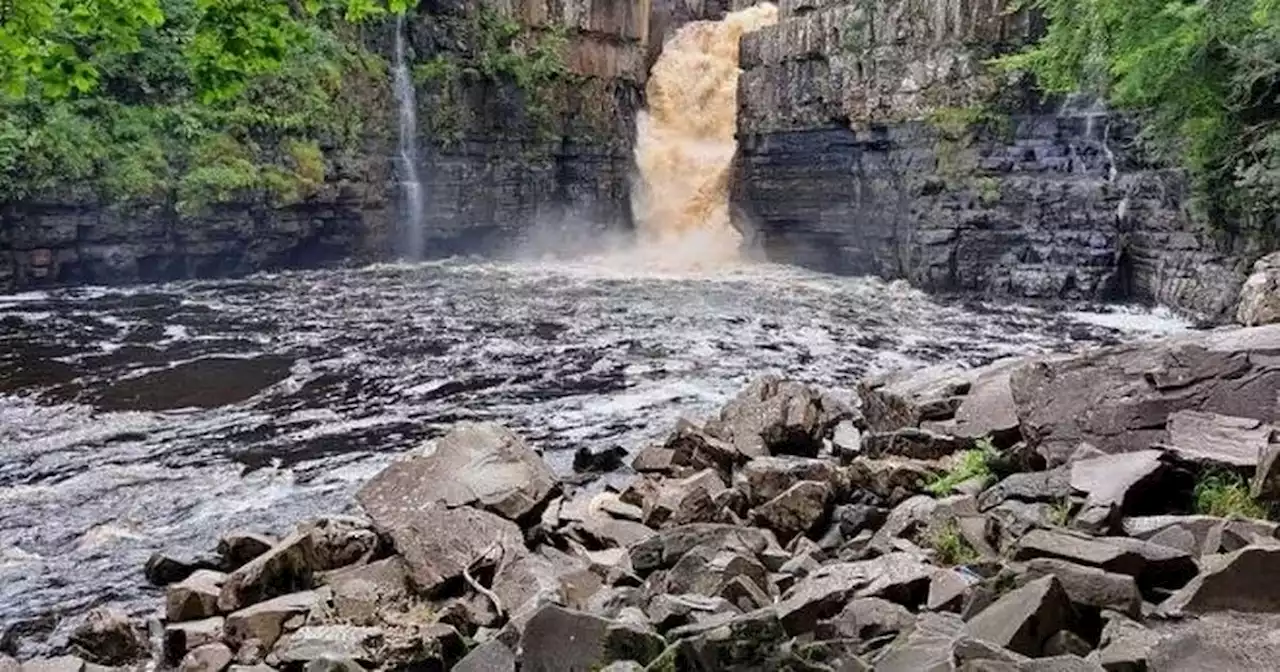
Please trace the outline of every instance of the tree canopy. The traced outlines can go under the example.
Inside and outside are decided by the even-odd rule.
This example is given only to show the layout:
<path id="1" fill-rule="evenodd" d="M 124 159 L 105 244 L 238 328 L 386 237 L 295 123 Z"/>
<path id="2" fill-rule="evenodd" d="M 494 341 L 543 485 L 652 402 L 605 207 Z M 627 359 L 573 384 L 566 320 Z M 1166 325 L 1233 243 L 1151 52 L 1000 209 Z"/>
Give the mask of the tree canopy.
<path id="1" fill-rule="evenodd" d="M 1098 95 L 1119 109 L 1135 111 L 1145 124 L 1144 140 L 1159 158 L 1182 163 L 1192 178 L 1200 209 L 1217 227 L 1276 237 L 1280 212 L 1280 0 L 1025 0 L 1024 5 L 1043 13 L 1048 22 L 1047 33 L 1033 48 L 1002 60 L 1003 66 L 1033 72 L 1042 87 L 1052 93 L 1083 91 Z"/>

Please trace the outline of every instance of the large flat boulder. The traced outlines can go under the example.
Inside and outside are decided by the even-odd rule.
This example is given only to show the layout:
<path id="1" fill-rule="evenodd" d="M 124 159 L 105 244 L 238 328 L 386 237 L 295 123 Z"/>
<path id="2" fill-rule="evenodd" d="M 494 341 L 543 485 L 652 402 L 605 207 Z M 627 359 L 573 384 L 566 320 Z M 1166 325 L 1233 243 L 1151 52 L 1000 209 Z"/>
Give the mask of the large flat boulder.
<path id="1" fill-rule="evenodd" d="M 498 424 L 462 422 L 437 441 L 428 454 L 394 463 L 363 486 L 357 494 L 358 501 L 379 525 L 388 525 L 391 517 L 412 518 L 427 505 L 441 503 L 451 507 L 477 504 L 511 520 L 519 519 L 530 513 L 547 498 L 556 486 L 557 480 L 541 457 L 511 431 Z"/>
<path id="2" fill-rule="evenodd" d="M 1163 448 L 1183 461 L 1216 466 L 1247 468 L 1257 468 L 1262 454 L 1267 450 L 1273 429 L 1272 424 L 1256 418 L 1232 416 L 1195 410 L 1181 410 L 1170 415 L 1167 424 L 1169 437 Z"/>
<path id="3" fill-rule="evenodd" d="M 1122 512 L 1127 504 L 1132 505 L 1143 493 L 1144 489 L 1152 485 L 1164 466 L 1160 460 L 1161 452 L 1156 450 L 1146 450 L 1079 460 L 1071 464 L 1069 482 L 1072 489 L 1086 494 L 1085 509 L 1097 507 L 1111 511 Z"/>
<path id="4" fill-rule="evenodd" d="M 1111 609 L 1134 618 L 1139 616 L 1142 603 L 1142 598 L 1134 577 L 1110 572 L 1092 567 L 1086 567 L 1062 560 L 1046 558 L 1039 558 L 1027 562 L 1027 575 L 1033 579 L 1052 576 L 1058 579 L 1073 604 L 1100 609 Z"/>
<path id="5" fill-rule="evenodd" d="M 1063 464 L 1083 441 L 1109 454 L 1142 450 L 1168 441 L 1167 419 L 1178 411 L 1193 410 L 1274 423 L 1278 413 L 1275 390 L 1280 388 L 1280 369 L 1266 363 L 1280 352 L 1280 324 L 1262 327 L 1180 335 L 1160 340 L 1099 349 L 1079 356 L 1042 359 L 1015 369 L 1010 380 L 1024 438 L 1038 449 L 1051 464 Z"/>
<path id="6" fill-rule="evenodd" d="M 630 561 L 634 570 L 643 575 L 657 569 L 671 568 L 686 553 L 697 546 L 708 545 L 736 545 L 749 549 L 758 556 L 771 548 L 781 551 L 774 536 L 763 529 L 735 525 L 700 523 L 667 529 L 629 548 Z"/>
<path id="7" fill-rule="evenodd" d="M 891 553 L 871 560 L 825 565 L 796 584 L 775 607 L 787 632 L 796 635 L 811 631 L 818 622 L 838 614 L 850 600 L 856 597 L 878 597 L 911 607 L 917 607 L 926 600 L 931 580 L 937 569 L 906 553 Z"/>
<path id="8" fill-rule="evenodd" d="M 448 508 L 440 504 L 426 504 L 421 507 L 419 516 L 406 521 L 397 515 L 390 518 L 393 524 L 388 531 L 396 551 L 403 557 L 411 584 L 422 594 L 432 595 L 447 582 L 462 576 L 463 569 L 491 550 L 496 555 L 500 548 L 504 562 L 512 562 L 527 553 L 520 528 L 511 521 L 485 511 L 469 507 Z"/>
<path id="9" fill-rule="evenodd" d="M 235 646 L 251 640 L 257 640 L 263 647 L 272 647 L 282 633 L 285 622 L 296 616 L 306 616 L 322 602 L 321 596 L 312 590 L 278 597 L 240 610 L 227 616 L 224 625 L 226 641 Z"/>
<path id="10" fill-rule="evenodd" d="M 1204 557 L 1201 572 L 1186 585 L 1160 605 L 1160 612 L 1170 614 L 1193 614 L 1228 610 L 1244 612 L 1280 612 L 1280 585 L 1273 578 L 1280 567 L 1280 545 L 1246 547 L 1234 553 Z"/>
<path id="11" fill-rule="evenodd" d="M 800 481 L 772 499 L 756 508 L 753 513 L 753 520 L 757 525 L 774 532 L 780 542 L 785 544 L 795 536 L 812 533 L 826 517 L 828 503 L 831 497 L 831 488 L 826 482 L 810 481 Z"/>
<path id="12" fill-rule="evenodd" d="M 838 466 L 826 459 L 780 456 L 754 458 L 736 471 L 734 481 L 747 492 L 749 503 L 753 506 L 759 505 L 776 497 L 789 488 L 802 481 L 814 481 L 833 484 L 841 480 L 842 475 Z"/>

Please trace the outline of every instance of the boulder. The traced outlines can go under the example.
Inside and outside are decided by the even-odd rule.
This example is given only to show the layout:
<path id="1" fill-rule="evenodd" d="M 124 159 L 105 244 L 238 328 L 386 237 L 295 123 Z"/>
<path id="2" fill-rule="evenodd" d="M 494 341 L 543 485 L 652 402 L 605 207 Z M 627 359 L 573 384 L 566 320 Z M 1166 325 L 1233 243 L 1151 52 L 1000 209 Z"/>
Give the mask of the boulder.
<path id="1" fill-rule="evenodd" d="M 192 650 L 185 655 L 178 666 L 178 672 L 220 672 L 228 667 L 232 661 L 233 655 L 229 647 L 221 643 L 211 643 L 199 647 Z"/>
<path id="2" fill-rule="evenodd" d="M 83 623 L 74 630 L 70 637 L 70 643 L 74 651 L 88 662 L 111 666 L 123 666 L 145 656 L 149 648 L 147 639 L 140 629 L 135 627 L 125 615 L 108 608 L 96 608 L 88 613 Z"/>
<path id="3" fill-rule="evenodd" d="M 1183 587 L 1198 571 L 1196 560 L 1191 554 L 1177 549 L 1141 540 L 1124 537 L 1107 537 L 1106 542 L 1141 559 L 1141 565 L 1135 576 L 1140 587 L 1144 589 L 1151 587 L 1174 589 Z"/>
<path id="4" fill-rule="evenodd" d="M 1076 619 L 1069 598 L 1056 577 L 1048 576 L 1030 582 L 1020 588 L 1006 594 L 971 619 L 967 624 L 968 632 L 977 638 L 1027 656 L 1036 657 L 1043 653 L 1046 641 L 1056 632 L 1070 628 Z"/>
<path id="5" fill-rule="evenodd" d="M 810 481 L 831 484 L 837 483 L 841 479 L 840 469 L 829 460 L 786 456 L 762 457 L 753 459 L 741 467 L 737 472 L 734 479 L 747 494 L 750 505 L 757 506 L 776 497 L 799 482 Z"/>
<path id="6" fill-rule="evenodd" d="M 1094 648 L 1081 637 L 1068 630 L 1062 630 L 1048 637 L 1044 645 L 1044 656 L 1061 656 L 1065 655 L 1082 657 L 1088 655 Z"/>
<path id="7" fill-rule="evenodd" d="M 905 607 L 881 598 L 869 597 L 852 599 L 830 622 L 839 637 L 868 641 L 911 628 L 915 622 L 915 616 Z"/>
<path id="8" fill-rule="evenodd" d="M 462 577 L 463 569 L 489 551 L 502 553 L 504 562 L 511 562 L 527 553 L 519 527 L 514 523 L 493 514 L 469 507 L 450 509 L 438 504 L 428 504 L 419 509 L 421 515 L 406 522 L 396 520 L 389 531 L 393 545 L 405 561 L 411 583 L 416 590 L 427 595 L 435 594 L 446 582 Z"/>
<path id="9" fill-rule="evenodd" d="M 924 460 L 937 460 L 973 447 L 974 443 L 972 439 L 952 436 L 918 428 L 909 427 L 886 432 L 873 432 L 863 435 L 862 440 L 861 453 L 872 458 L 892 456 Z"/>
<path id="10" fill-rule="evenodd" d="M 1268 444 L 1259 457 L 1258 464 L 1252 477 L 1250 494 L 1254 498 L 1262 501 L 1273 502 L 1280 499 L 1280 442 Z"/>
<path id="11" fill-rule="evenodd" d="M 494 578 L 492 589 L 507 610 L 514 612 L 520 610 L 522 606 L 532 602 L 541 603 L 549 602 L 579 608 L 584 607 L 589 599 L 602 585 L 600 578 L 589 570 L 585 563 L 565 558 L 551 559 L 543 555 L 526 555 L 513 561 L 503 562 Z"/>
<path id="12" fill-rule="evenodd" d="M 831 488 L 827 483 L 814 481 L 801 481 L 754 510 L 753 519 L 755 524 L 774 532 L 780 542 L 785 543 L 797 535 L 806 535 L 816 530 L 826 516 L 827 504 L 831 496 Z"/>
<path id="13" fill-rule="evenodd" d="M 662 530 L 658 534 L 629 548 L 630 561 L 633 569 L 642 576 L 656 569 L 670 568 L 686 553 L 693 548 L 701 545 L 725 546 L 730 544 L 749 549 L 759 557 L 771 548 L 785 555 L 777 545 L 776 538 L 769 532 L 756 528 L 733 525 L 701 523 L 688 525 Z"/>
<path id="14" fill-rule="evenodd" d="M 719 597 L 710 597 L 694 594 L 679 595 L 662 593 L 653 597 L 645 609 L 651 623 L 661 631 L 665 631 L 690 624 L 712 621 L 721 622 L 741 613 L 740 609 L 726 599 Z"/>
<path id="15" fill-rule="evenodd" d="M 1175 615 L 1183 613 L 1194 614 L 1226 610 L 1245 612 L 1280 612 L 1280 584 L 1267 579 L 1280 565 L 1280 545 L 1247 547 L 1229 554 L 1204 556 L 1200 573 L 1186 585 L 1160 605 L 1159 612 Z"/>
<path id="16" fill-rule="evenodd" d="M 489 640 L 478 645 L 457 663 L 452 672 L 515 672 L 517 663 L 517 657 L 509 648 L 497 640 Z"/>
<path id="17" fill-rule="evenodd" d="M 1248 327 L 1272 324 L 1280 322 L 1280 252 L 1274 252 L 1261 258 L 1255 262 L 1251 273 L 1241 288 L 1237 305 L 1236 318 L 1238 322 Z"/>
<path id="18" fill-rule="evenodd" d="M 970 390 L 975 372 L 954 364 L 942 364 L 912 371 L 900 371 L 889 374 L 882 379 L 865 381 L 858 389 L 866 422 L 871 431 L 885 432 L 911 426 L 917 426 L 926 421 L 946 420 L 954 416 L 964 394 Z"/>
<path id="19" fill-rule="evenodd" d="M 380 541 L 370 522 L 363 519 L 349 516 L 330 516 L 309 521 L 298 528 L 300 532 L 308 534 L 311 538 L 314 551 L 315 571 L 328 571 L 369 561 L 378 552 Z"/>
<path id="20" fill-rule="evenodd" d="M 970 591 L 979 579 L 971 574 L 952 569 L 938 569 L 932 576 L 929 585 L 925 608 L 931 611 L 949 611 L 958 612 Z"/>
<path id="21" fill-rule="evenodd" d="M 864 504 L 855 503 L 836 506 L 832 513 L 832 524 L 838 526 L 840 534 L 844 539 L 851 539 L 864 530 L 877 530 L 886 522 L 889 512 L 885 508 Z"/>
<path id="22" fill-rule="evenodd" d="M 23 662 L 21 666 L 22 672 L 84 672 L 88 669 L 85 661 L 75 656 L 66 655 L 52 658 L 34 659 Z"/>
<path id="23" fill-rule="evenodd" d="M 720 595 L 733 580 L 740 577 L 745 579 L 762 591 L 767 591 L 769 586 L 768 571 L 747 548 L 713 545 L 703 545 L 690 550 L 667 572 L 663 591 L 674 594 L 694 593 L 710 597 Z"/>
<path id="24" fill-rule="evenodd" d="M 747 460 L 749 456 L 743 453 L 732 443 L 721 440 L 686 420 L 680 418 L 674 431 L 668 438 L 661 450 L 670 452 L 670 465 L 695 470 L 714 469 L 728 477 L 734 468 Z M 660 455 L 656 455 L 649 460 L 655 467 L 662 462 Z"/>
<path id="25" fill-rule="evenodd" d="M 324 658 L 353 660 L 360 663 L 373 664 L 377 662 L 385 639 L 384 633 L 380 628 L 343 625 L 308 625 L 282 637 L 274 647 L 273 654 L 282 664 L 301 663 Z"/>
<path id="26" fill-rule="evenodd" d="M 1035 558 L 1056 558 L 1084 565 L 1102 568 L 1110 572 L 1136 576 L 1143 568 L 1144 562 L 1141 555 L 1117 546 L 1114 539 L 1100 539 L 1046 530 L 1033 530 L 1019 540 L 1014 556 L 1014 560 L 1029 560 Z"/>
<path id="27" fill-rule="evenodd" d="M 1280 350 L 1280 324 L 1256 328 L 1182 334 L 1164 339 L 1098 349 L 1078 356 L 1038 360 L 1018 368 L 1011 374 L 1011 385 L 1023 436 L 1052 464 L 1062 464 L 1083 441 L 1109 454 L 1146 449 L 1167 439 L 1166 422 L 1170 415 L 1186 409 L 1271 422 L 1275 417 L 1275 390 L 1280 388 L 1280 370 L 1265 363 Z"/>
<path id="28" fill-rule="evenodd" d="M 1021 358 L 1007 358 L 972 371 L 970 388 L 957 407 L 954 418 L 946 427 L 947 433 L 957 437 L 972 439 L 991 437 L 999 444 L 1011 443 L 1017 439 L 1019 424 L 1009 376 L 1013 369 L 1022 364 Z"/>
<path id="29" fill-rule="evenodd" d="M 281 634 L 285 623 L 294 617 L 307 615 L 323 601 L 317 592 L 303 592 L 278 597 L 235 612 L 226 617 L 225 628 L 227 642 L 234 646 L 252 639 L 257 640 L 265 647 L 273 646 Z"/>
<path id="30" fill-rule="evenodd" d="M 1170 414 L 1167 421 L 1168 441 L 1161 447 L 1184 462 L 1231 468 L 1257 468 L 1261 455 L 1268 449 L 1270 438 L 1274 429 L 1271 424 L 1255 418 L 1230 416 L 1219 413 L 1191 410 L 1182 410 Z"/>
<path id="31" fill-rule="evenodd" d="M 804 384 L 771 376 L 765 376 L 753 382 L 721 410 L 719 417 L 707 423 L 705 432 L 733 445 L 739 453 L 751 458 L 775 454 L 787 454 L 816 457 L 821 449 L 823 439 L 840 420 L 851 416 L 850 409 Z"/>
<path id="32" fill-rule="evenodd" d="M 310 589 L 316 566 L 315 551 L 311 535 L 300 532 L 290 536 L 265 553 L 231 573 L 221 587 L 218 602 L 219 611 L 230 612 L 273 597 Z"/>
<path id="33" fill-rule="evenodd" d="M 708 469 L 683 479 L 664 480 L 659 486 L 655 497 L 646 501 L 643 512 L 643 524 L 653 528 L 672 527 L 692 523 L 713 521 L 717 512 L 713 498 L 727 487 L 715 469 Z"/>
<path id="34" fill-rule="evenodd" d="M 1276 538 L 1280 524 L 1267 521 L 1222 518 L 1203 515 L 1163 515 L 1124 518 L 1121 529 L 1129 536 L 1184 551 L 1194 556 L 1236 550 L 1252 543 Z"/>
<path id="35" fill-rule="evenodd" d="M 166 618 L 171 622 L 201 619 L 217 615 L 218 611 L 218 601 L 222 584 L 226 581 L 227 575 L 210 570 L 199 570 L 178 583 L 169 585 L 166 590 Z"/>
<path id="36" fill-rule="evenodd" d="M 1158 640 L 1151 646 L 1146 657 L 1147 669 L 1159 671 L 1184 672 L 1254 670 L 1273 670 L 1280 655 L 1280 645 L 1276 633 L 1280 628 L 1280 617 L 1274 614 L 1246 614 L 1222 612 L 1160 626 Z"/>
<path id="37" fill-rule="evenodd" d="M 624 461 L 628 454 L 625 449 L 619 446 L 615 446 L 596 452 L 591 451 L 587 446 L 581 446 L 574 454 L 572 466 L 575 473 L 609 473 L 620 469 L 625 465 Z"/>
<path id="38" fill-rule="evenodd" d="M 219 571 L 223 569 L 221 559 L 208 557 L 199 557 L 188 559 L 180 558 L 162 553 L 155 553 L 149 557 L 144 567 L 144 575 L 151 584 L 158 586 L 166 586 L 183 580 L 198 570 L 208 570 Z"/>
<path id="39" fill-rule="evenodd" d="M 873 546 L 883 549 L 891 548 L 893 540 L 905 536 L 911 536 L 928 524 L 938 506 L 938 500 L 926 495 L 918 495 L 902 502 L 891 511 L 880 529 L 876 531 L 872 542 Z"/>
<path id="40" fill-rule="evenodd" d="M 178 663 L 190 650 L 209 644 L 221 641 L 224 637 L 225 627 L 225 620 L 221 617 L 212 617 L 200 620 L 177 623 L 170 623 L 165 626 L 163 643 L 165 659 L 172 663 Z"/>
<path id="41" fill-rule="evenodd" d="M 1128 507 L 1132 507 L 1155 483 L 1164 466 L 1160 460 L 1161 452 L 1154 450 L 1144 450 L 1075 461 L 1069 465 L 1070 488 L 1087 494 L 1084 510 L 1100 509 L 1106 522 L 1105 531 L 1109 530 L 1116 517 Z"/>
<path id="42" fill-rule="evenodd" d="M 520 669 L 532 672 L 553 672 L 600 669 L 613 660 L 629 659 L 622 651 L 610 651 L 610 646 L 618 644 L 609 640 L 611 622 L 599 617 L 566 609 L 557 605 L 546 605 L 539 609 L 526 625 L 521 641 Z M 642 650 L 641 654 L 655 656 L 662 651 L 660 643 L 653 651 L 654 641 L 649 639 L 640 644 L 630 638 L 634 631 L 619 638 L 624 647 L 633 645 Z"/>
<path id="43" fill-rule="evenodd" d="M 451 507 L 477 504 L 510 520 L 522 519 L 544 502 L 556 486 L 556 479 L 541 457 L 514 434 L 499 424 L 462 422 L 434 444 L 434 449 L 425 455 L 393 463 L 363 486 L 357 494 L 358 501 L 379 527 L 385 529 L 398 527 L 427 511 L 432 505 L 441 504 Z"/>
<path id="44" fill-rule="evenodd" d="M 786 630 L 794 635 L 812 631 L 817 622 L 837 614 L 849 600 L 855 597 L 880 597 L 911 607 L 918 606 L 926 600 L 929 584 L 935 569 L 908 553 L 892 553 L 870 560 L 848 563 L 835 563 L 825 566 L 797 583 L 775 606 Z"/>
<path id="45" fill-rule="evenodd" d="M 270 550 L 277 543 L 276 539 L 265 535 L 244 531 L 237 531 L 224 536 L 218 541 L 217 552 L 230 568 L 238 568 Z"/>
<path id="46" fill-rule="evenodd" d="M 859 458 L 852 461 L 845 470 L 845 480 L 850 491 L 856 493 L 868 493 L 875 496 L 880 501 L 872 502 L 862 502 L 893 506 L 924 491 L 925 485 L 942 470 L 936 462 L 894 457 L 878 459 Z"/>
<path id="47" fill-rule="evenodd" d="M 20 672 L 21 668 L 21 664 L 13 658 L 4 654 L 0 654 L 0 672 Z"/>
<path id="48" fill-rule="evenodd" d="M 333 594 L 333 606 L 339 617 L 358 624 L 372 621 L 378 611 L 403 600 L 409 595 L 408 570 L 402 558 L 398 556 L 388 558 L 361 565 L 355 565 L 325 574 L 319 582 L 331 587 Z"/>
<path id="49" fill-rule="evenodd" d="M 656 446 L 646 446 L 638 451 L 632 461 L 631 466 L 637 472 L 643 474 L 648 473 L 671 474 L 676 466 L 674 462 L 675 451 L 664 447 Z"/>
<path id="50" fill-rule="evenodd" d="M 931 613 L 925 612 L 918 617 L 912 627 L 900 634 L 885 650 L 875 665 L 876 672 L 914 672 L 955 669 L 955 647 L 965 635 L 965 624 L 957 615 L 946 613 Z"/>
<path id="51" fill-rule="evenodd" d="M 617 548 L 626 548 L 642 542 L 652 537 L 656 534 L 655 530 L 641 523 L 628 520 L 622 520 L 606 515 L 591 515 L 577 525 L 576 529 L 585 535 L 599 547 L 608 549 Z"/>
<path id="52" fill-rule="evenodd" d="M 682 670 L 766 670 L 783 669 L 775 659 L 783 642 L 787 640 L 787 634 L 774 610 L 766 607 L 724 621 L 693 625 L 672 633 L 672 639 L 682 638 L 674 668 Z"/>
<path id="53" fill-rule="evenodd" d="M 1135 621 L 1115 612 L 1103 612 L 1102 617 L 1104 624 L 1099 641 L 1097 660 L 1106 670 L 1148 670 L 1151 651 L 1161 637 L 1158 633 Z"/>
<path id="54" fill-rule="evenodd" d="M 1062 560 L 1046 558 L 1036 558 L 1026 564 L 1026 576 L 1035 579 L 1052 576 L 1058 579 L 1073 604 L 1100 609 L 1110 609 L 1137 618 L 1140 614 L 1142 598 L 1135 580 L 1132 576 L 1108 572 L 1097 568 L 1083 566 Z"/>
<path id="55" fill-rule="evenodd" d="M 1073 492 L 1071 481 L 1071 469 L 1065 466 L 1045 471 L 1018 473 L 1013 474 L 983 492 L 978 499 L 979 508 L 983 511 L 991 509 L 1008 500 L 1015 500 L 1023 502 L 1057 502 L 1071 496 Z"/>

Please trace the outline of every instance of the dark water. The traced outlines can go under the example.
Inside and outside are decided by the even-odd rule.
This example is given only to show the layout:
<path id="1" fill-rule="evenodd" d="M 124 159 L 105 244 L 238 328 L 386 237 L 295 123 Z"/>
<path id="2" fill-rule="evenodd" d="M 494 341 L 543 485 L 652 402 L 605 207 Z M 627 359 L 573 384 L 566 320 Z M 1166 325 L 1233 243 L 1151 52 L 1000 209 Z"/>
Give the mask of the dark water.
<path id="1" fill-rule="evenodd" d="M 458 263 L 283 274 L 241 280 L 116 289 L 91 288 L 0 297 L 0 621 L 26 635 L 9 645 L 25 656 L 62 642 L 70 619 L 90 605 L 110 601 L 134 613 L 147 613 L 158 604 L 140 576 L 142 563 L 153 550 L 204 551 L 228 529 L 244 527 L 280 532 L 306 516 L 345 510 L 354 489 L 398 453 L 440 432 L 457 419 L 499 419 L 518 429 L 564 473 L 577 446 L 634 448 L 668 430 L 677 416 L 703 417 L 754 376 L 771 370 L 846 390 L 867 373 L 948 360 L 981 363 L 1007 354 L 1069 349 L 1180 326 L 1170 318 L 1130 310 L 1090 316 L 1009 306 L 942 306 L 900 285 L 759 266 L 708 276 L 621 273 L 594 266 L 486 265 Z"/>

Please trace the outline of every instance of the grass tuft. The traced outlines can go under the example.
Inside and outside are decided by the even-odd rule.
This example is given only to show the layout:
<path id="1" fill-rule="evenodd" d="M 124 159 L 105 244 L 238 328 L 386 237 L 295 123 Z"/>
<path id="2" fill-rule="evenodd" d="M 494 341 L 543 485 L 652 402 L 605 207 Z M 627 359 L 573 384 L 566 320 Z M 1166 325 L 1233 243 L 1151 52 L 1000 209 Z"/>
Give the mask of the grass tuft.
<path id="1" fill-rule="evenodd" d="M 977 440 L 977 447 L 961 453 L 959 462 L 947 473 L 934 480 L 925 486 L 925 490 L 931 494 L 940 497 L 948 495 L 960 484 L 971 479 L 981 477 L 984 481 L 984 485 L 990 482 L 994 475 L 990 462 L 999 456 L 999 452 L 994 448 L 989 439 L 984 439 Z"/>
<path id="2" fill-rule="evenodd" d="M 963 536 L 956 521 L 950 519 L 931 534 L 927 544 L 937 552 L 936 558 L 939 563 L 949 566 L 969 564 L 975 562 L 980 559 L 980 555 L 977 551 Z"/>
<path id="3" fill-rule="evenodd" d="M 1266 507 L 1251 497 L 1249 485 L 1242 476 L 1233 472 L 1221 470 L 1211 470 L 1203 473 L 1197 480 L 1193 493 L 1195 513 L 1220 517 L 1239 517 L 1261 519 L 1268 519 L 1270 513 Z"/>

